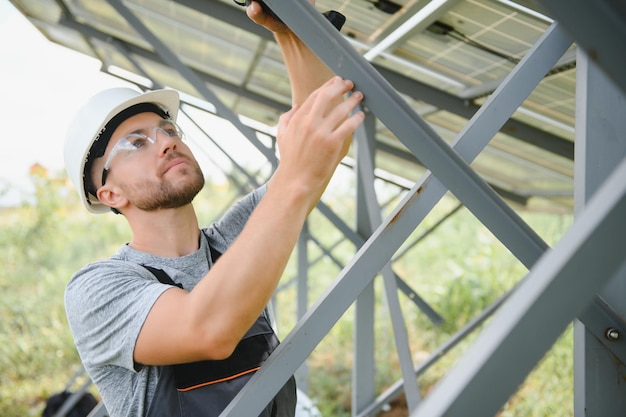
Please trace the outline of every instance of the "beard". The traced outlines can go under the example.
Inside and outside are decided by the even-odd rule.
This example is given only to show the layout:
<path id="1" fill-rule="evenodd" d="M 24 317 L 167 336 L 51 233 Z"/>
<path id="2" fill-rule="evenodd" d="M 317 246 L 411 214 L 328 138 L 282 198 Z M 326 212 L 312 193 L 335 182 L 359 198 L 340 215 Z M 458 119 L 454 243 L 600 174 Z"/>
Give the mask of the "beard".
<path id="1" fill-rule="evenodd" d="M 131 186 L 123 187 L 128 189 L 126 194 L 134 196 L 133 198 L 129 198 L 129 202 L 139 209 L 146 211 L 156 211 L 162 209 L 167 209 L 178 208 L 190 204 L 203 187 L 205 183 L 204 175 L 195 159 L 192 164 L 184 168 L 183 176 L 174 183 L 162 177 L 160 182 L 148 181 Z"/>

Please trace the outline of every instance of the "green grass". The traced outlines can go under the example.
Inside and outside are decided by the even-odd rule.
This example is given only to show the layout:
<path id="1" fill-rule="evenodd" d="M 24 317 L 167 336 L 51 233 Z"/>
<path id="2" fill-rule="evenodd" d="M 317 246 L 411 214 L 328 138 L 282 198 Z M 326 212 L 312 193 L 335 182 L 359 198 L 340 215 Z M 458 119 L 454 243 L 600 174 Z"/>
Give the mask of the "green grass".
<path id="1" fill-rule="evenodd" d="M 107 257 L 131 236 L 123 218 L 112 215 L 93 216 L 84 210 L 63 176 L 40 172 L 33 175 L 36 203 L 2 210 L 0 217 L 0 274 L 0 314 L 3 319 L 0 323 L 0 416 L 40 416 L 46 397 L 62 389 L 80 365 L 68 330 L 63 305 L 64 287 L 71 274 L 87 262 Z M 408 252 L 392 266 L 447 321 L 437 328 L 405 296 L 399 295 L 416 364 L 524 276 L 526 269 L 465 210 L 461 210 L 430 236 Z M 500 416 L 563 417 L 573 415 L 572 332 L 570 327 L 500 411 Z M 309 357 L 309 394 L 326 417 L 348 417 L 350 412 L 353 335 L 353 310 L 351 307 Z M 376 322 L 377 388 L 382 390 L 401 378 L 389 317 L 386 312 L 381 279 L 377 277 L 375 283 L 377 297 Z M 333 246 L 333 255 L 344 264 L 349 262 L 355 250 L 319 213 L 313 212 L 310 221 L 311 234 L 327 246 Z M 233 189 L 209 185 L 196 201 L 201 222 L 205 224 L 216 217 L 233 197 Z M 324 258 L 310 267 L 310 303 L 321 296 L 341 270 L 337 265 Z M 572 221 L 568 216 L 525 214 L 527 221 L 552 245 Z M 439 360 L 418 379 L 425 393 L 452 367 L 473 339 L 473 335 Z M 295 288 L 289 285 L 278 297 L 281 337 L 296 324 Z M 328 195 L 327 203 L 351 224 L 354 204 L 349 190 L 341 189 Z M 457 202 L 444 200 L 413 234 L 417 237 Z M 293 261 L 286 270 L 285 279 L 296 275 L 296 266 Z M 310 243 L 310 257 L 315 260 L 322 252 Z"/>

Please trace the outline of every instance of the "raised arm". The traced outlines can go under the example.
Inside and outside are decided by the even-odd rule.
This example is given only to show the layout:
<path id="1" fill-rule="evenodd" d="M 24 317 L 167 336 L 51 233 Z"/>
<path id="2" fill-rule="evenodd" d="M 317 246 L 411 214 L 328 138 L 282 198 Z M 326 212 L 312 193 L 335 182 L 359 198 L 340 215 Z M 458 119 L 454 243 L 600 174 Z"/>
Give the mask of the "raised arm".
<path id="1" fill-rule="evenodd" d="M 247 9 L 247 14 L 252 20 L 273 32 L 275 39 L 281 50 L 285 64 L 286 64 L 292 90 L 292 102 L 294 105 L 303 103 L 308 95 L 332 77 L 333 73 L 289 28 L 269 15 L 264 12 L 259 2 L 253 1 Z"/>
<path id="2" fill-rule="evenodd" d="M 134 355 L 135 362 L 151 365 L 179 363 L 208 359 L 223 359 L 231 355 L 235 347 L 269 301 L 289 259 L 306 218 L 321 196 L 341 159 L 346 155 L 351 141 L 351 135 L 364 119 L 362 111 L 348 116 L 362 100 L 362 94 L 356 91 L 344 100 L 347 93 L 353 90 L 353 82 L 337 77 L 332 77 L 280 118 L 277 137 L 281 160 L 265 195 L 253 212 L 239 236 L 204 278 L 189 293 L 174 287 L 165 291 L 155 303 L 141 330 L 135 346 Z M 311 88 L 312 84 L 300 85 L 299 94 Z M 293 49 L 306 53 L 300 45 Z"/>

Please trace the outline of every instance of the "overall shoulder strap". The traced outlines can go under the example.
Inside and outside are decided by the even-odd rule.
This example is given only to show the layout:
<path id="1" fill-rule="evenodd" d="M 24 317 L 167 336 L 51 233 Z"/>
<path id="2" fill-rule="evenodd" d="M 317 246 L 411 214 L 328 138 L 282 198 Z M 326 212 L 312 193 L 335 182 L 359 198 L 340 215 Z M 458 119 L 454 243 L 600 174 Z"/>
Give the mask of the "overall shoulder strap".
<path id="1" fill-rule="evenodd" d="M 212 246 L 210 244 L 209 237 L 206 232 L 205 229 L 201 229 L 201 231 L 204 235 L 207 240 L 207 244 L 208 244 L 211 256 L 213 263 L 215 263 L 221 255 L 222 253 L 218 251 Z"/>
<path id="2" fill-rule="evenodd" d="M 211 256 L 213 263 L 215 263 L 221 255 L 221 252 L 218 251 L 211 246 L 209 245 Z"/>
<path id="3" fill-rule="evenodd" d="M 152 273 L 161 283 L 179 287 L 179 288 L 183 288 L 182 284 L 178 283 L 176 283 L 172 280 L 170 276 L 161 269 L 156 268 L 146 265 L 141 264 L 143 265 L 142 266 Z"/>
<path id="4" fill-rule="evenodd" d="M 146 265 L 141 265 L 152 273 L 161 283 L 176 286 L 182 289 L 183 287 L 181 283 L 176 283 L 172 280 L 170 276 L 161 269 L 156 268 Z M 220 257 L 221 253 L 209 245 L 212 261 L 215 263 L 219 257 Z"/>

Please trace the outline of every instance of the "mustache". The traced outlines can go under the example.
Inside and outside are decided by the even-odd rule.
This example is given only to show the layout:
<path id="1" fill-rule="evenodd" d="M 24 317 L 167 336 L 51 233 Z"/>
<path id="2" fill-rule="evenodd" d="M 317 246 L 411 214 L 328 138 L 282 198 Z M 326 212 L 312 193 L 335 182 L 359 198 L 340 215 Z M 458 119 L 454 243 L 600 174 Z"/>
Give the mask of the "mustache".
<path id="1" fill-rule="evenodd" d="M 197 165 L 197 162 L 194 157 L 184 153 L 177 150 L 171 150 L 165 157 L 162 161 L 162 166 L 166 166 L 176 159 L 182 159 L 187 163 L 191 165 Z"/>
<path id="2" fill-rule="evenodd" d="M 173 159 L 180 158 L 184 159 L 188 161 L 190 160 L 189 156 L 181 152 L 176 150 L 172 150 L 166 155 L 165 160 L 167 162 L 171 162 Z"/>
<path id="3" fill-rule="evenodd" d="M 167 153 L 167 154 L 161 162 L 160 164 L 162 172 L 169 170 L 168 166 L 174 161 L 178 159 L 184 161 L 188 165 L 194 170 L 202 175 L 201 169 L 195 157 L 191 154 L 187 154 L 183 152 L 174 149 Z"/>

